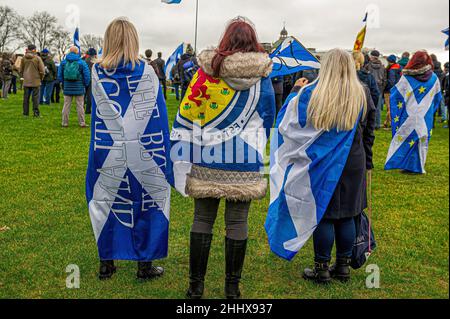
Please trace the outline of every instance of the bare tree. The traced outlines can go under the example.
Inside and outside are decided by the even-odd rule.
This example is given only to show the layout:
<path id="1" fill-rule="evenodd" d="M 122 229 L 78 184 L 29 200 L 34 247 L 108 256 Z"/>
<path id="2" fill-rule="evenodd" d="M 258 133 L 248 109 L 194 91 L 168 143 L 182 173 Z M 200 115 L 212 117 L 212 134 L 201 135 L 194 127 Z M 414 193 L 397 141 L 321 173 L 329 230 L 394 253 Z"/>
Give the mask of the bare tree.
<path id="1" fill-rule="evenodd" d="M 28 44 L 32 43 L 36 45 L 39 50 L 46 48 L 51 46 L 52 35 L 57 28 L 57 19 L 48 12 L 42 11 L 44 12 L 35 12 L 32 16 L 25 19 L 23 25 L 24 32 L 22 38 L 24 44 Z"/>
<path id="2" fill-rule="evenodd" d="M 54 30 L 51 36 L 52 49 L 55 51 L 60 61 L 64 58 L 67 51 L 72 43 L 72 40 L 69 32 L 62 29 L 62 27 L 58 27 L 58 28 Z"/>
<path id="3" fill-rule="evenodd" d="M 80 39 L 82 51 L 86 51 L 90 48 L 95 48 L 98 52 L 103 45 L 103 37 L 92 34 L 85 34 Z"/>
<path id="4" fill-rule="evenodd" d="M 7 47 L 11 45 L 16 44 L 17 46 L 17 39 L 21 37 L 21 27 L 20 29 L 21 24 L 20 20 L 21 20 L 20 16 L 11 8 L 7 6 L 0 6 L 0 52 L 7 51 Z"/>

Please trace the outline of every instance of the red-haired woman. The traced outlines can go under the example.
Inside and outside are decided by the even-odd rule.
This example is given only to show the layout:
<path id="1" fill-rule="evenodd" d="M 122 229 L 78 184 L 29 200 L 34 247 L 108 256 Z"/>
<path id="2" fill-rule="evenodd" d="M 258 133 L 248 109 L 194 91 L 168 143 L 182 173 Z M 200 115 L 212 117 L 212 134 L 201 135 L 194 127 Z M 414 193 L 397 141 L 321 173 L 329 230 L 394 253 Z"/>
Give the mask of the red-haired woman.
<path id="1" fill-rule="evenodd" d="M 195 123 L 200 123 L 203 135 L 201 147 L 202 158 L 198 160 L 187 160 L 189 169 L 184 176 L 184 182 L 176 182 L 176 186 L 179 191 L 195 199 L 195 215 L 191 233 L 190 256 L 190 286 L 186 296 L 193 299 L 201 299 L 204 291 L 204 283 L 212 237 L 213 228 L 221 199 L 226 200 L 225 216 L 226 228 L 225 250 L 226 266 L 225 295 L 229 299 L 237 299 L 241 295 L 239 287 L 246 251 L 248 235 L 248 216 L 251 200 L 264 198 L 267 190 L 267 182 L 263 174 L 263 155 L 267 138 L 274 121 L 275 111 L 275 99 L 271 81 L 268 77 L 272 70 L 272 61 L 259 43 L 255 30 L 251 23 L 242 18 L 237 18 L 230 22 L 217 49 L 203 51 L 198 57 L 200 69 L 194 77 L 182 102 L 172 135 L 172 150 L 184 141 L 173 138 L 191 135 Z M 207 158 L 211 153 L 214 152 L 212 161 Z M 174 168 L 177 172 L 177 160 L 174 160 Z M 193 158 L 197 157 L 194 149 Z"/>

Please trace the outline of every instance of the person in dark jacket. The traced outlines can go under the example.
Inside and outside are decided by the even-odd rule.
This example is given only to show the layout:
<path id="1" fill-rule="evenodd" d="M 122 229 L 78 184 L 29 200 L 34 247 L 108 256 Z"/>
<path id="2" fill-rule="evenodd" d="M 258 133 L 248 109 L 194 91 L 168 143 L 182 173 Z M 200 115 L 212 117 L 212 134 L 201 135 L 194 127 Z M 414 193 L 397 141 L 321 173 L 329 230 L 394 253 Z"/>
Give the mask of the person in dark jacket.
<path id="1" fill-rule="evenodd" d="M 179 61 L 176 66 L 177 69 L 180 76 L 181 88 L 181 100 L 183 100 L 185 94 L 192 79 L 188 75 L 186 71 L 186 69 L 191 63 L 192 65 L 193 69 L 198 68 L 198 63 L 196 57 L 195 59 L 194 51 L 191 45 L 187 45 L 186 53 L 182 55 Z"/>
<path id="2" fill-rule="evenodd" d="M 165 66 L 166 62 L 162 59 L 162 53 L 160 52 L 158 52 L 158 58 L 154 61 L 158 69 L 158 77 L 163 88 L 163 91 L 164 97 L 167 101 L 167 86 L 166 81 Z"/>
<path id="3" fill-rule="evenodd" d="M 44 78 L 42 82 L 40 93 L 40 104 L 43 105 L 43 104 L 50 105 L 51 101 L 51 96 L 53 89 L 54 83 L 57 76 L 57 69 L 52 57 L 48 49 L 44 49 L 41 53 L 41 57 L 43 61 L 45 69 L 45 74 Z"/>
<path id="4" fill-rule="evenodd" d="M 387 59 L 388 63 L 387 72 L 387 84 L 384 93 L 384 97 L 387 109 L 387 116 L 383 126 L 387 129 L 390 129 L 391 125 L 390 101 L 390 96 L 392 88 L 394 88 L 400 79 L 402 74 L 401 66 L 397 62 L 397 57 L 394 55 L 390 55 Z"/>
<path id="5" fill-rule="evenodd" d="M 431 54 L 430 56 L 433 62 L 434 66 L 433 72 L 435 73 L 441 83 L 443 82 L 445 75 L 442 69 L 442 64 L 438 60 L 436 55 L 435 54 Z M 441 106 L 438 110 L 438 116 L 441 117 L 441 121 L 444 122 L 446 121 L 446 118 L 444 101 L 443 100 Z"/>
<path id="6" fill-rule="evenodd" d="M 2 84 L 2 88 L 1 86 L 2 92 L 1 96 L 3 99 L 7 99 L 13 76 L 13 65 L 9 55 L 5 53 L 4 52 L 2 61 L 0 63 L 0 81 Z"/>
<path id="7" fill-rule="evenodd" d="M 442 83 L 442 87 L 444 99 L 445 108 L 446 116 L 446 120 L 444 123 L 444 128 L 448 128 L 448 117 L 449 109 L 448 111 L 449 103 L 450 90 L 449 71 L 449 62 L 446 62 L 444 66 L 444 78 Z"/>
<path id="8" fill-rule="evenodd" d="M 370 96 L 369 89 L 359 82 L 355 73 L 348 76 L 344 83 L 341 76 L 342 72 L 348 72 L 348 68 L 355 68 L 352 57 L 345 51 L 336 49 L 328 53 L 337 56 L 336 61 L 343 61 L 341 65 L 334 63 L 324 64 L 320 72 L 324 72 L 326 78 L 320 79 L 319 73 L 319 83 L 310 102 L 324 94 L 321 99 L 324 106 L 316 107 L 316 113 L 310 114 L 311 118 L 311 125 L 316 129 L 329 129 L 329 127 L 321 127 L 319 123 L 336 123 L 331 125 L 340 130 L 350 130 L 356 125 L 356 132 L 348 158 L 342 174 L 323 218 L 317 227 L 313 235 L 315 258 L 315 269 L 307 268 L 304 272 L 304 278 L 318 283 L 329 283 L 332 277 L 345 282 L 350 279 L 350 265 L 353 247 L 356 237 L 355 217 L 359 217 L 367 205 L 366 192 L 366 174 L 374 168 L 372 157 L 372 149 L 375 138 L 374 134 L 376 109 Z M 345 105 L 348 109 L 353 107 L 364 108 L 363 115 L 349 121 L 348 126 L 340 127 L 338 123 L 339 117 L 343 114 L 356 114 L 347 110 L 331 115 L 326 109 L 336 107 L 327 102 L 325 87 L 336 86 L 329 81 L 338 81 L 337 85 L 341 93 L 346 91 L 347 101 Z M 336 264 L 330 267 L 332 248 L 336 240 Z M 342 107 L 342 101 L 345 97 L 337 97 L 336 104 Z M 316 117 L 315 114 L 322 114 L 326 112 L 328 117 Z"/>
<path id="9" fill-rule="evenodd" d="M 283 101 L 284 83 L 284 78 L 281 76 L 277 77 L 272 78 L 272 83 L 274 90 L 275 94 L 276 108 L 277 115 L 283 105 Z"/>
<path id="10" fill-rule="evenodd" d="M 374 50 L 370 53 L 369 58 L 370 60 L 366 67 L 366 69 L 374 78 L 378 88 L 380 94 L 378 98 L 378 102 L 376 105 L 376 129 L 381 129 L 381 114 L 383 107 L 384 99 L 383 101 L 384 95 L 383 95 L 386 84 L 386 70 L 384 66 L 380 60 L 380 51 Z"/>
<path id="11" fill-rule="evenodd" d="M 153 68 L 155 72 L 159 79 L 162 75 L 160 73 L 159 69 L 155 61 L 153 59 L 152 61 L 153 51 L 149 49 L 148 48 L 145 52 L 145 59 L 148 64 L 149 65 Z"/>
<path id="12" fill-rule="evenodd" d="M 375 106 L 378 105 L 379 100 L 380 96 L 380 92 L 374 77 L 366 70 L 363 67 L 365 63 L 365 59 L 364 55 L 360 52 L 358 51 L 353 52 L 353 57 L 355 61 L 357 73 L 360 80 L 370 91 L 370 95 Z"/>
<path id="13" fill-rule="evenodd" d="M 179 73 L 177 68 L 174 66 L 171 71 L 171 79 L 173 88 L 175 93 L 176 99 L 178 102 L 180 99 L 180 88 L 181 82 Z"/>
<path id="14" fill-rule="evenodd" d="M 81 58 L 79 54 L 79 50 L 76 46 L 70 47 L 70 51 L 65 60 L 61 62 L 58 74 L 58 79 L 63 86 L 64 98 L 64 105 L 62 115 L 62 127 L 68 127 L 69 123 L 69 117 L 72 100 L 75 99 L 76 103 L 79 125 L 83 128 L 87 127 L 84 114 L 84 97 L 86 92 L 86 88 L 89 86 L 91 78 L 90 71 L 86 63 Z"/>
<path id="15" fill-rule="evenodd" d="M 91 78 L 92 80 L 92 68 L 97 58 L 97 53 L 96 49 L 92 48 L 90 48 L 87 53 L 87 54 L 84 59 L 88 67 L 90 72 Z M 88 85 L 86 92 L 85 101 L 86 106 L 85 113 L 87 115 L 91 114 L 92 106 L 92 92 L 91 85 Z"/>

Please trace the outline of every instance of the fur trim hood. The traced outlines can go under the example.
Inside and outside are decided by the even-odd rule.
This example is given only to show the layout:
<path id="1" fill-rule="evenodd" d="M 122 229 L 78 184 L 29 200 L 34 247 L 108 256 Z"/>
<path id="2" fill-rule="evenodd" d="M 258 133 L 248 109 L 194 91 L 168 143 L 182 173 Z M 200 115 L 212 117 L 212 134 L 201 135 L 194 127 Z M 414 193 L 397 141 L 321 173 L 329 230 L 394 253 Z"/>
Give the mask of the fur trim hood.
<path id="1" fill-rule="evenodd" d="M 406 69 L 406 67 L 403 71 L 403 74 L 413 76 L 420 75 L 424 74 L 429 71 L 432 70 L 432 66 L 430 65 L 425 65 L 425 66 L 418 69 Z"/>
<path id="2" fill-rule="evenodd" d="M 241 53 L 239 52 L 225 58 L 221 68 L 220 77 L 229 85 L 234 89 L 240 91 L 248 89 L 258 82 L 261 78 L 268 77 L 272 71 L 273 62 L 266 53 L 258 53 L 254 52 L 246 53 Z M 212 61 L 216 53 L 215 49 L 210 49 L 204 51 L 199 54 L 198 59 L 199 66 L 209 75 L 213 75 Z"/>

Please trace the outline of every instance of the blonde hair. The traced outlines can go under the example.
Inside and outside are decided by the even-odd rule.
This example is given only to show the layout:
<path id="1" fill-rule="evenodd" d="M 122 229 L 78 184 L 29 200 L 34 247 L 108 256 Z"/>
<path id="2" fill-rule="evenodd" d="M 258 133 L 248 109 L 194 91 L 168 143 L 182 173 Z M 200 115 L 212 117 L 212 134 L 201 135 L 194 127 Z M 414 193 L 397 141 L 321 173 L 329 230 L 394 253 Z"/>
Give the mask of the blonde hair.
<path id="1" fill-rule="evenodd" d="M 134 25 L 125 17 L 120 17 L 112 21 L 109 25 L 105 33 L 102 57 L 98 62 L 103 69 L 114 69 L 118 67 L 121 62 L 125 65 L 131 62 L 133 70 L 135 65 L 140 63 L 139 52 L 139 39 L 137 31 Z"/>
<path id="2" fill-rule="evenodd" d="M 347 52 L 341 49 L 334 49 L 327 53 L 322 63 L 317 86 L 313 92 L 311 98 L 308 108 L 308 122 L 317 129 L 321 129 L 329 131 L 335 128 L 339 131 L 348 131 L 353 129 L 357 122 L 362 109 L 365 113 L 367 106 L 367 100 L 365 91 L 357 76 L 355 63 L 351 55 Z"/>
<path id="3" fill-rule="evenodd" d="M 359 51 L 353 51 L 352 55 L 355 63 L 356 69 L 357 71 L 361 70 L 364 65 L 365 61 L 365 58 L 363 54 Z"/>

